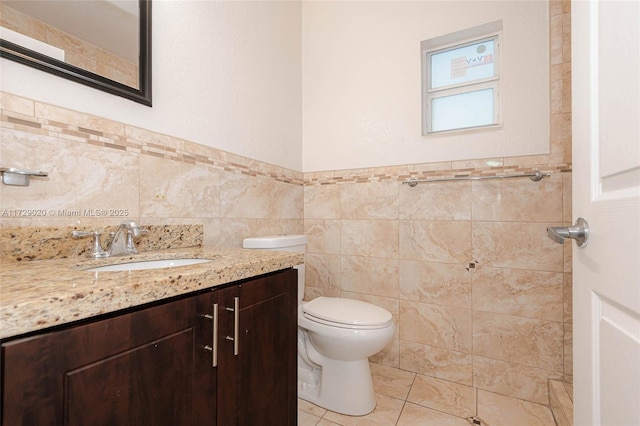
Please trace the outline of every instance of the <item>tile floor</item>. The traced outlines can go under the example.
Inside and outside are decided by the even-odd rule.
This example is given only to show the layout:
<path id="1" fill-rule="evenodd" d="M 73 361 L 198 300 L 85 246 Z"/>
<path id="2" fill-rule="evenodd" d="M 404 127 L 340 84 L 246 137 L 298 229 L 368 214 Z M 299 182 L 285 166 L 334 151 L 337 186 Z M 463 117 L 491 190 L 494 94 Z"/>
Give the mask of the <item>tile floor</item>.
<path id="1" fill-rule="evenodd" d="M 469 411 L 461 410 L 454 394 L 448 401 L 424 398 L 411 391 L 417 378 L 427 378 L 418 374 L 372 363 L 371 367 L 377 401 L 377 407 L 373 412 L 365 416 L 357 417 L 348 416 L 329 411 L 303 400 L 298 400 L 298 426 L 372 425 L 391 426 L 469 426 L 470 422 L 467 418 L 454 415 Z M 557 426 L 550 407 L 489 392 L 478 389 L 474 396 L 475 406 L 472 414 L 482 419 L 482 426 Z"/>

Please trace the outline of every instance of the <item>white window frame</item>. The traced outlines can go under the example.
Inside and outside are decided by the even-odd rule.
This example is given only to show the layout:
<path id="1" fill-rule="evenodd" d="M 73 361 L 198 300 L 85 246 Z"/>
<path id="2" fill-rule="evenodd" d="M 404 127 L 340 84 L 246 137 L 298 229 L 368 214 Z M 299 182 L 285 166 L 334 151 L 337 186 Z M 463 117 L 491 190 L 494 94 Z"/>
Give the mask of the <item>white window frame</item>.
<path id="1" fill-rule="evenodd" d="M 427 40 L 421 41 L 422 85 L 422 136 L 465 131 L 471 131 L 496 128 L 502 126 L 500 65 L 502 34 L 502 21 L 496 21 L 490 23 Z M 436 88 L 431 88 L 431 56 L 436 54 L 491 40 L 494 40 L 494 76 Z M 432 101 L 438 98 L 478 91 L 493 88 L 493 123 L 486 125 L 468 127 L 433 131 L 432 114 Z"/>

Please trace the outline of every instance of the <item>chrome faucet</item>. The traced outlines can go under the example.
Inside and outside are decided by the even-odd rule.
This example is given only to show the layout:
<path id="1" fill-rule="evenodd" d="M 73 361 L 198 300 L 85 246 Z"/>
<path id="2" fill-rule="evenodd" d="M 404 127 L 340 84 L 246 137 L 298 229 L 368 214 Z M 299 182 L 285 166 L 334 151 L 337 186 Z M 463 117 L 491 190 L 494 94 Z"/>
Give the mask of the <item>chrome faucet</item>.
<path id="1" fill-rule="evenodd" d="M 140 229 L 139 225 L 134 220 L 124 220 L 119 226 L 114 234 L 109 248 L 107 251 L 109 256 L 121 256 L 133 254 L 137 254 L 138 252 L 134 242 L 133 238 L 145 233 L 146 233 L 146 230 Z"/>

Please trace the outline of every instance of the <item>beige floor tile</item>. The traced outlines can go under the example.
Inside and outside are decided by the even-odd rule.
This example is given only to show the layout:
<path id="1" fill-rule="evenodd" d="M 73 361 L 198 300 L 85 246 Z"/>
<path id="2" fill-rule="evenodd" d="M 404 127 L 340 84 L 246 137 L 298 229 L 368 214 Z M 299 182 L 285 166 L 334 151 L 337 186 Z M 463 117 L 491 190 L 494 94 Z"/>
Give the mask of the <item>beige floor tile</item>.
<path id="1" fill-rule="evenodd" d="M 298 410 L 298 420 L 297 425 L 300 426 L 314 426 L 318 424 L 321 419 L 320 418 L 301 410 Z"/>
<path id="2" fill-rule="evenodd" d="M 466 418 L 475 415 L 476 411 L 476 389 L 469 386 L 459 384 L 427 376 L 417 375 L 409 395 L 407 401 L 460 417 Z"/>
<path id="3" fill-rule="evenodd" d="M 298 398 L 298 407 L 299 411 L 303 411 L 307 413 L 311 414 L 317 417 L 323 417 L 327 410 L 314 404 L 302 399 Z"/>
<path id="4" fill-rule="evenodd" d="M 478 417 L 491 426 L 512 426 L 516 425 L 539 426 L 555 426 L 556 424 L 550 409 L 546 406 L 521 400 L 500 395 L 489 392 L 478 390 Z"/>
<path id="5" fill-rule="evenodd" d="M 399 426 L 468 426 L 469 424 L 465 419 L 447 414 L 418 405 L 410 403 L 406 403 L 403 409 L 399 420 L 396 425 Z"/>
<path id="6" fill-rule="evenodd" d="M 396 399 L 406 400 L 416 375 L 415 373 L 410 372 L 391 367 L 385 366 L 380 364 L 370 363 L 374 387 L 374 391 L 378 394 L 382 394 Z"/>
<path id="7" fill-rule="evenodd" d="M 321 419 L 317 426 L 334 426 L 339 425 L 338 423 L 334 423 L 326 420 L 325 419 Z"/>
<path id="8" fill-rule="evenodd" d="M 388 426 L 395 425 L 399 417 L 403 407 L 404 401 L 379 394 L 376 394 L 377 405 L 373 412 L 364 416 L 349 416 L 336 413 L 329 411 L 322 419 L 344 426 L 354 426 L 373 425 Z M 319 422 L 319 426 L 323 424 Z"/>
<path id="9" fill-rule="evenodd" d="M 563 382 L 555 380 L 550 380 L 549 383 L 550 405 L 558 426 L 573 426 L 573 402 L 567 388 Z"/>

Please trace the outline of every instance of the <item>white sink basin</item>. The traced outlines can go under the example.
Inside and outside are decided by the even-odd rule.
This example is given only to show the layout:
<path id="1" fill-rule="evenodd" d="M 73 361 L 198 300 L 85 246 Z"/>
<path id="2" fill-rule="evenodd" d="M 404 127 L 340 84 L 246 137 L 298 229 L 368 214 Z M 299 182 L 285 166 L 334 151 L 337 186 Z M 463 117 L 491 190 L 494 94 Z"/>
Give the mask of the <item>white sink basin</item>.
<path id="1" fill-rule="evenodd" d="M 143 270 L 169 268 L 199 264 L 214 260 L 211 259 L 178 258 L 180 259 L 155 260 L 130 262 L 103 266 L 86 269 L 88 271 L 96 271 L 100 272 L 107 271 L 126 271 Z"/>

